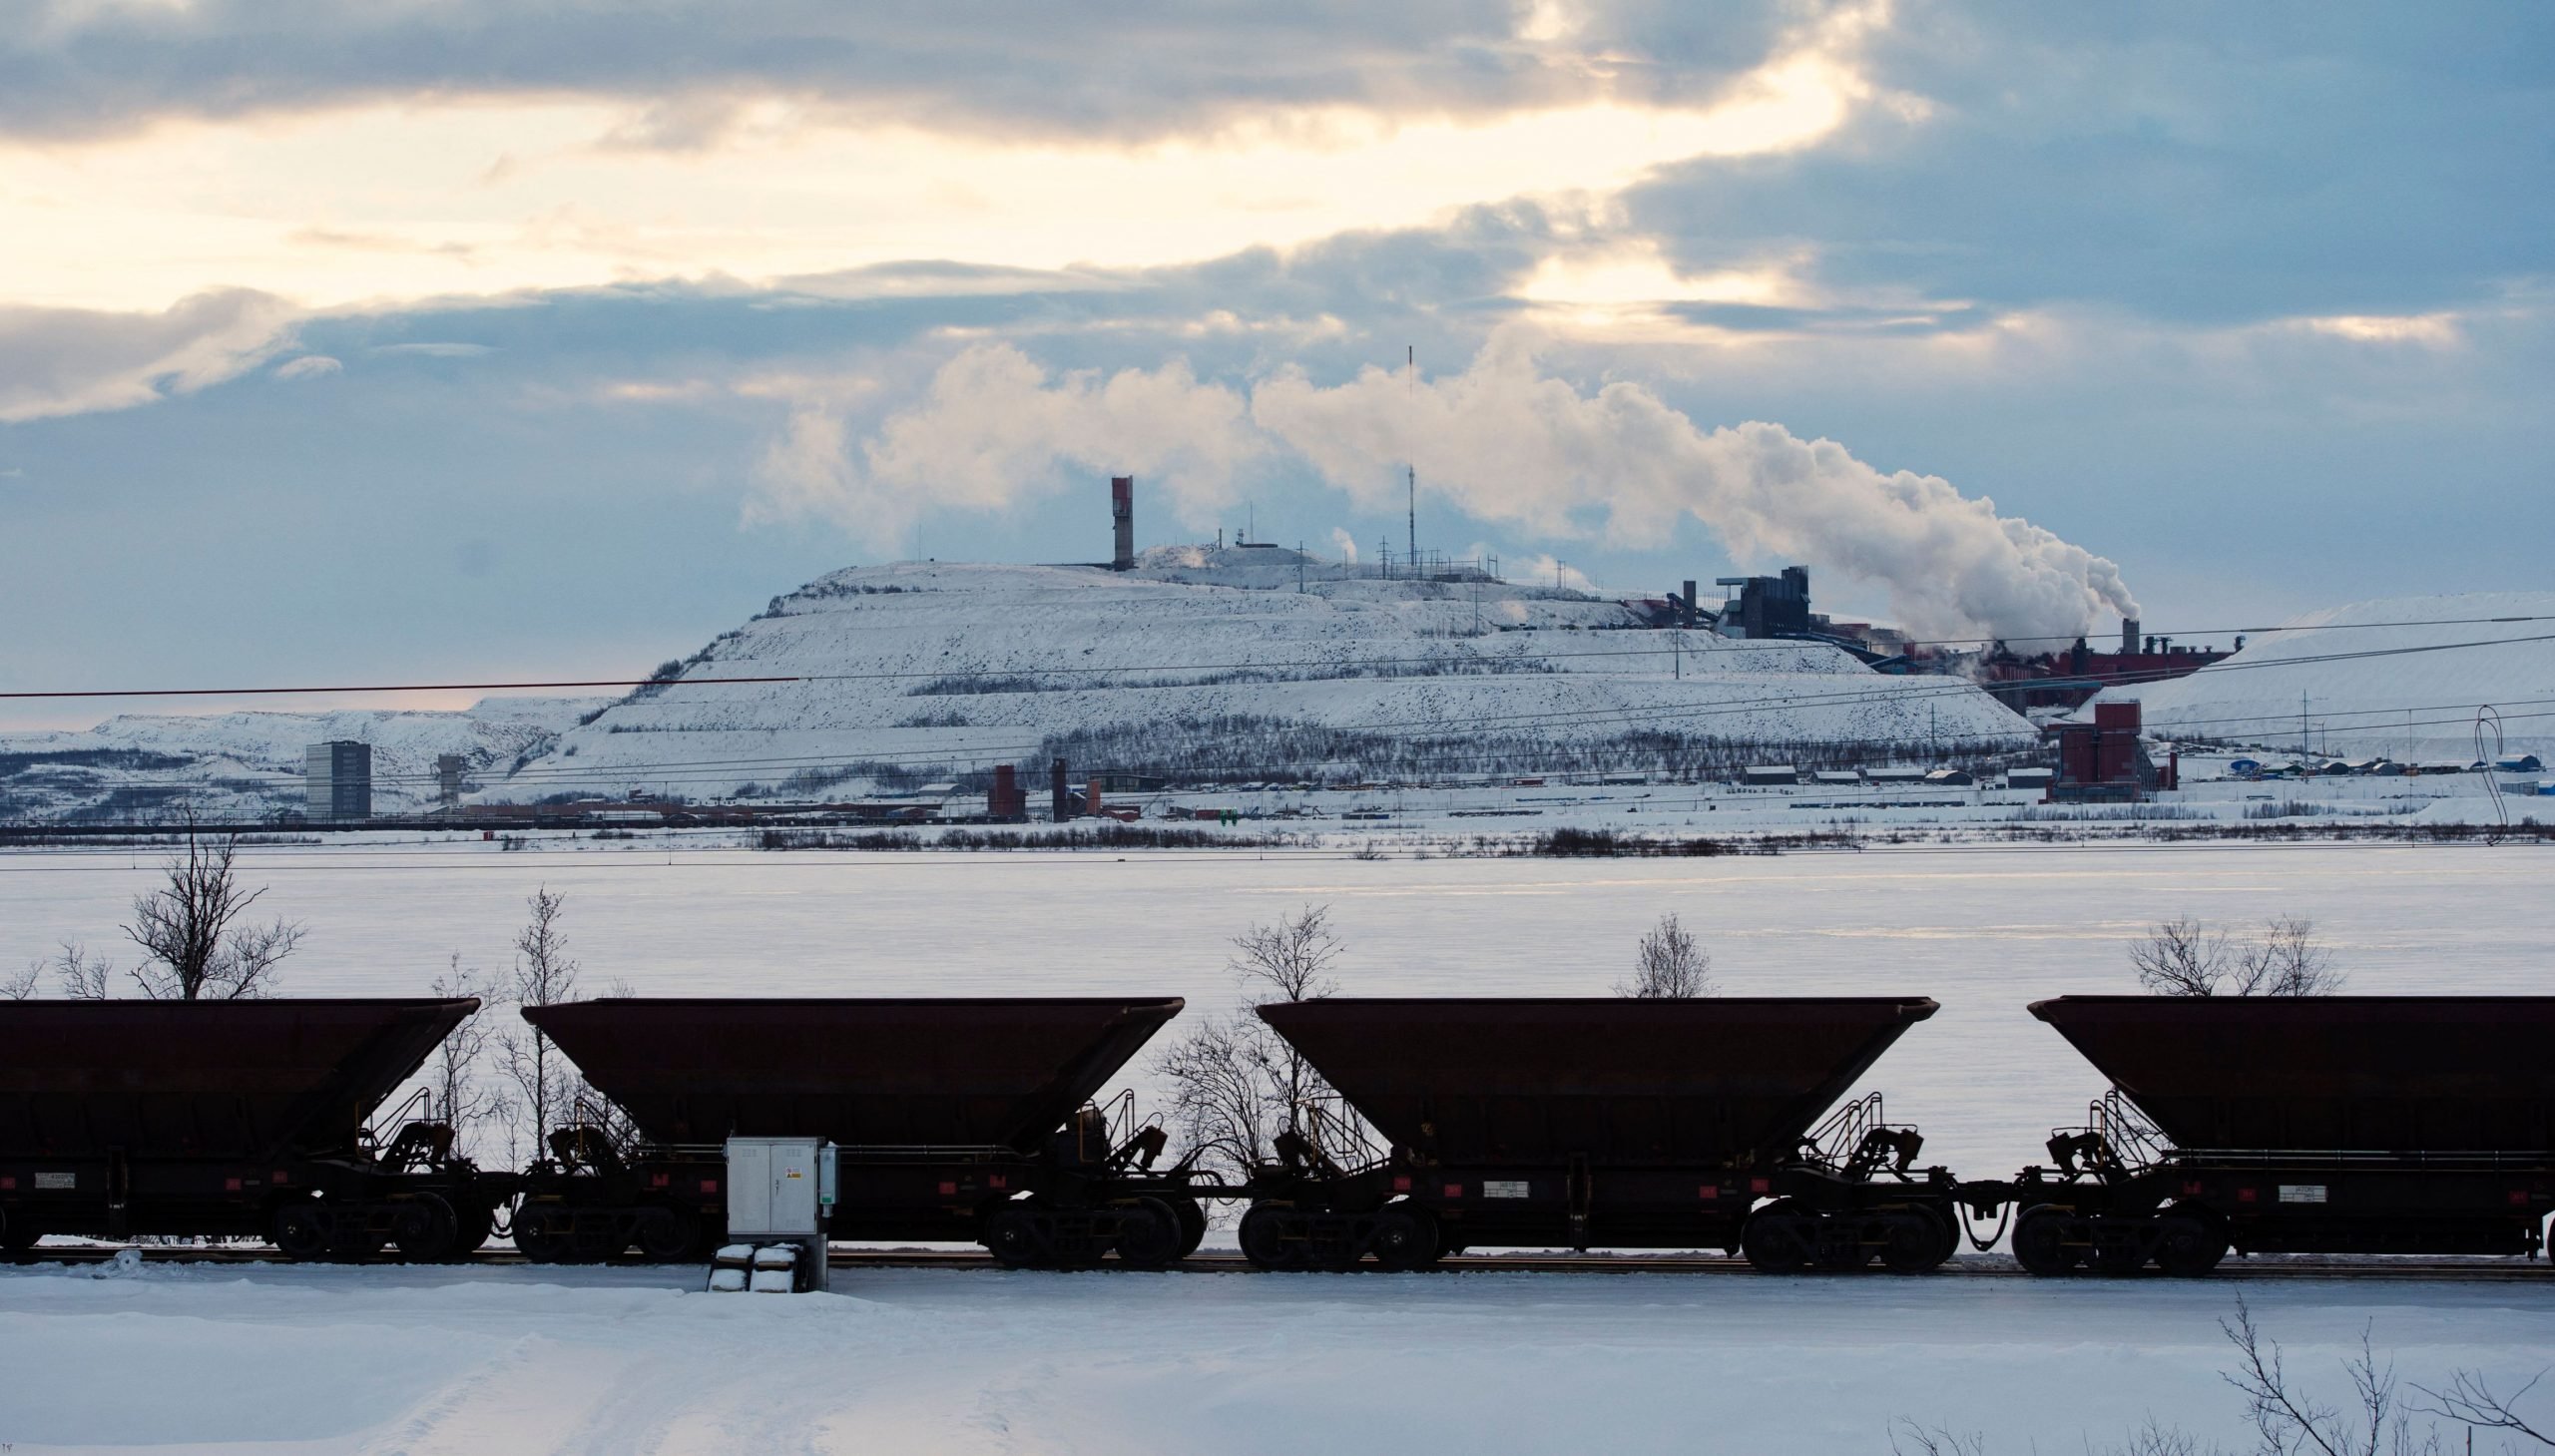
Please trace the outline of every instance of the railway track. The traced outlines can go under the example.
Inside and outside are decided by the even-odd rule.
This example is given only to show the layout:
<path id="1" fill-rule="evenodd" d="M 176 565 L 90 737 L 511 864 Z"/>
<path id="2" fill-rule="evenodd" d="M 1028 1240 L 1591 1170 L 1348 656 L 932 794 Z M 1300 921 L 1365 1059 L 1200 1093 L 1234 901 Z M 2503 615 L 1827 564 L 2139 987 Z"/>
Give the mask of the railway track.
<path id="1" fill-rule="evenodd" d="M 2280 1256 L 2260 1258 L 2232 1257 L 2210 1277 L 2224 1281 L 2344 1280 L 2406 1282 L 2555 1282 L 2555 1265 L 2540 1261 L 2416 1258 L 2334 1259 Z M 1589 1275 L 1746 1275 L 1754 1272 L 1742 1258 L 1701 1254 L 1551 1254 L 1461 1255 L 1442 1261 L 1438 1273 L 1559 1273 Z M 957 1271 L 995 1271 L 1000 1267 L 983 1251 L 834 1248 L 827 1261 L 834 1270 L 935 1268 Z M 269 1246 L 246 1245 L 144 1245 L 135 1247 L 147 1264 L 280 1265 L 293 1261 Z M 1953 1259 L 1923 1278 L 2031 1278 L 2010 1257 L 1999 1254 Z M 125 1249 L 107 1244 L 34 1249 L 8 1258 L 13 1265 L 96 1264 L 110 1261 Z M 1238 1253 L 1202 1252 L 1173 1266 L 1190 1273 L 1262 1274 Z M 485 1249 L 453 1263 L 457 1267 L 526 1266 L 530 1261 L 512 1249 Z M 2163 1278 L 2152 1270 L 2138 1277 Z"/>

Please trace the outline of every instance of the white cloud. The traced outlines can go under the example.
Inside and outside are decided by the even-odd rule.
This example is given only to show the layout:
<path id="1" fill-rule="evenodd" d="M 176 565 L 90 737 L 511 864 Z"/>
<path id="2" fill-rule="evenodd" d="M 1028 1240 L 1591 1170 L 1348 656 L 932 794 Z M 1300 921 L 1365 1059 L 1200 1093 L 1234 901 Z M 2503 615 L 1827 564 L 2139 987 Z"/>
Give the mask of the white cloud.
<path id="1" fill-rule="evenodd" d="M 156 313 L 0 306 L 0 422 L 132 407 L 208 387 L 254 368 L 286 344 L 294 313 L 281 299 L 248 290 L 232 289 L 194 295 Z"/>
<path id="2" fill-rule="evenodd" d="M 274 368 L 274 377 L 281 381 L 323 376 L 343 372 L 343 363 L 335 357 L 318 354 L 305 354 L 286 361 Z"/>

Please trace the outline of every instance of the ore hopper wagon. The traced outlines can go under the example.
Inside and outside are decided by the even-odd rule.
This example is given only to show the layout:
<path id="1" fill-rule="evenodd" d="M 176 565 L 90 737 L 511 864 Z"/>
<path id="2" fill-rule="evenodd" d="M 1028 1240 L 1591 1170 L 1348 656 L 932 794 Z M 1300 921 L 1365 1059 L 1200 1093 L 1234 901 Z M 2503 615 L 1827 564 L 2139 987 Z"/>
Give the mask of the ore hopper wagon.
<path id="1" fill-rule="evenodd" d="M 514 1236 L 527 1255 L 542 1260 L 689 1256 L 725 1233 L 722 1145 L 729 1136 L 812 1137 L 836 1145 L 839 1187 L 828 1229 L 832 1238 L 984 1242 L 1005 1263 L 1074 1267 L 1113 1253 L 1123 1262 L 1159 1267 L 1194 1249 L 1206 1226 L 1187 1169 L 1155 1170 L 1165 1135 L 1094 1106 L 1091 1099 L 1184 1004 L 1178 997 L 1054 999 L 609 999 L 523 1009 L 632 1126 L 617 1130 L 610 1115 L 587 1118 L 551 1137 L 550 1160 L 530 1171 Z"/>
<path id="2" fill-rule="evenodd" d="M 2229 1251 L 2535 1255 L 2555 1197 L 2555 997 L 2095 998 L 2063 997 L 2030 1007 L 2115 1084 L 2085 1126 L 2052 1135 L 2053 1169 L 2031 1169 L 1993 1195 L 2018 1208 L 2013 1239 L 2016 1258 L 2035 1273 L 2133 1272 L 2152 1260 L 2171 1274 L 2204 1274 Z"/>
<path id="3" fill-rule="evenodd" d="M 483 1174 L 454 1152 L 451 1128 L 425 1119 L 392 1118 L 396 1133 L 376 1138 L 366 1121 L 479 1003 L 470 999 L 225 1001 L 0 1001 L 0 1246 L 22 1250 L 44 1234 L 264 1236 L 294 1258 L 365 1257 L 393 1244 L 408 1258 L 437 1259 L 475 1248 L 490 1232 L 496 1208 L 512 1197 L 511 1176 Z"/>
<path id="4" fill-rule="evenodd" d="M 1882 1121 L 1876 1094 L 1829 1115 L 1845 1092 L 1909 1026 L 1937 1010 L 1930 999 L 1906 998 L 1524 999 L 1331 999 L 1265 1006 L 1259 1013 L 1389 1146 L 1377 1149 L 1311 1102 L 1259 1177 L 1239 1234 L 1245 1254 L 1263 1267 L 1348 1267 L 1369 1255 L 1385 1267 L 1414 1267 L 1473 1246 L 1729 1247 L 1766 1270 L 1860 1266 L 1876 1257 L 1899 1271 L 1928 1269 L 1954 1250 L 1956 1213 L 1947 1174 L 1911 1169 L 1921 1138 Z"/>

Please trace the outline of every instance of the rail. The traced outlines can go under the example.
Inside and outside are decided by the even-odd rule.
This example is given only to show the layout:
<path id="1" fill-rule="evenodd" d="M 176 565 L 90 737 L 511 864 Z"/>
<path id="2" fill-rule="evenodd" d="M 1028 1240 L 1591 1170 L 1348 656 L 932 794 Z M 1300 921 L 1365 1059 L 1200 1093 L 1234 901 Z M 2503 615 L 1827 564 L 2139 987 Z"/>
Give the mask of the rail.
<path id="1" fill-rule="evenodd" d="M 362 1127 L 359 1143 L 367 1151 L 378 1152 L 384 1145 L 384 1128 L 394 1140 L 400 1131 L 413 1122 L 432 1122 L 433 1097 L 431 1087 L 421 1086 L 416 1088 L 385 1117 L 377 1111 Z"/>

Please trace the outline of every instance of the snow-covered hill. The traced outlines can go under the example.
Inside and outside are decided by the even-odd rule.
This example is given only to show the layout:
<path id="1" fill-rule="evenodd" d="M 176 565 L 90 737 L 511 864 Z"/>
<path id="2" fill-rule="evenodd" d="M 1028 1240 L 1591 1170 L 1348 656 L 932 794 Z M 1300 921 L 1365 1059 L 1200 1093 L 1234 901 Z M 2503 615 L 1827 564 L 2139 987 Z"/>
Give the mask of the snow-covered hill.
<path id="1" fill-rule="evenodd" d="M 432 771 L 438 754 L 460 753 L 476 775 L 499 776 L 521 760 L 542 753 L 562 730 L 603 705 L 599 700 L 544 698 L 488 699 L 463 712 L 353 711 L 310 714 L 256 712 L 197 717 L 157 715 L 120 716 L 86 731 L 0 733 L 0 821 L 127 818 L 183 798 L 205 819 L 251 820 L 304 806 L 304 749 L 313 742 L 358 739 L 374 745 L 375 809 L 390 812 L 425 807 L 433 797 Z"/>
<path id="2" fill-rule="evenodd" d="M 2473 724 L 2479 705 L 2497 707 L 2511 751 L 2555 750 L 2555 591 L 2375 599 L 2307 614 L 2252 639 L 2238 655 L 2188 678 L 2140 687 L 2107 690 L 2104 698 L 2142 700 L 2149 730 L 2297 748 L 2302 735 L 2309 750 L 2349 756 L 2384 755 L 2412 761 L 2470 760 L 2475 748 Z M 2491 622 L 2495 618 L 2536 618 L 2520 622 Z"/>
<path id="3" fill-rule="evenodd" d="M 1638 615 L 1617 601 L 1495 582 L 1381 581 L 1279 549 L 1160 548 L 1126 574 L 1081 567 L 904 563 L 838 571 L 785 596 L 682 665 L 680 676 L 614 706 L 487 796 L 522 799 L 563 791 L 647 788 L 699 796 L 813 791 L 868 778 L 890 763 L 928 774 L 1027 760 L 1066 737 L 1080 762 L 1193 761 L 1198 753 L 1248 751 L 1266 775 L 1305 775 L 1384 745 L 1452 741 L 1526 752 L 1662 732 L 1764 742 L 2029 743 L 2024 722 L 1965 683 L 1873 676 L 1846 653 L 1819 644 L 1731 642 L 1703 632 L 1632 631 Z"/>

